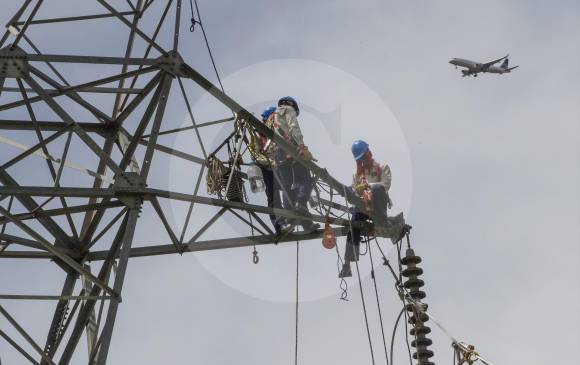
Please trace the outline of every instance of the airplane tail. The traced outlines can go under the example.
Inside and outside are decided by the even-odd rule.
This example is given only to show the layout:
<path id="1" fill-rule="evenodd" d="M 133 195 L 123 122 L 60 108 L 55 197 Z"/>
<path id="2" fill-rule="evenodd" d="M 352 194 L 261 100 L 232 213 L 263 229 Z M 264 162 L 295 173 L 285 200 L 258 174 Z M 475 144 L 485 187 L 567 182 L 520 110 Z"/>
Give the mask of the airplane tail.
<path id="1" fill-rule="evenodd" d="M 501 65 L 500 67 L 505 70 L 508 70 L 509 68 L 509 62 L 508 58 L 505 58 L 505 59 Z"/>

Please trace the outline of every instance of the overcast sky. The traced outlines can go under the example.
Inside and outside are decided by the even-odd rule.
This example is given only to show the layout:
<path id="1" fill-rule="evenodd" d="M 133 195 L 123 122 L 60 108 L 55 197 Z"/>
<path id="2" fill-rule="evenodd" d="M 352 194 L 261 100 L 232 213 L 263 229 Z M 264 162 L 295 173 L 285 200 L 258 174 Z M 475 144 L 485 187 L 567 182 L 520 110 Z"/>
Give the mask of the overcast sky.
<path id="1" fill-rule="evenodd" d="M 422 256 L 430 312 L 458 339 L 476 345 L 477 350 L 496 365 L 525 363 L 535 365 L 569 363 L 579 343 L 580 138 L 580 6 L 577 1 L 541 2 L 536 0 L 471 2 L 459 1 L 212 1 L 199 0 L 199 6 L 226 92 L 256 113 L 280 96 L 290 94 L 305 103 L 302 127 L 306 142 L 324 167 L 346 184 L 354 167 L 348 149 L 353 138 L 368 139 L 378 159 L 393 166 L 394 212 L 403 211 L 413 228 L 412 241 L 417 254 Z M 260 248 L 260 265 L 251 264 L 251 248 L 205 253 L 131 259 L 109 356 L 110 364 L 184 363 L 189 364 L 292 364 L 294 349 L 294 244 Z M 302 294 L 299 343 L 301 364 L 371 364 L 360 297 L 354 278 L 349 280 L 349 302 L 339 300 L 334 254 L 322 250 L 318 240 L 301 244 Z M 30 29 L 30 37 L 54 53 L 122 55 L 127 29 L 99 23 L 82 36 L 63 28 L 53 34 Z M 51 262 L 1 260 L 0 265 L 0 293 L 57 294 L 65 274 Z M 0 301 L 42 343 L 54 303 L 28 303 Z M 464 78 L 448 61 L 456 56 L 486 62 L 510 53 L 510 64 L 521 66 L 511 74 Z M 184 13 L 180 47 L 184 60 L 212 80 L 216 80 L 199 31 L 188 33 L 189 14 Z M 150 185 L 190 189 L 193 173 L 170 159 L 157 161 Z M 366 255 L 361 270 L 376 363 L 385 364 L 373 287 Z M 376 268 L 387 337 L 401 307 L 386 269 Z M 169 243 L 146 207 L 135 238 L 136 245 Z M 432 324 L 436 364 L 452 362 L 450 340 Z M 228 114 L 203 104 L 207 97 L 192 89 L 191 95 L 199 121 Z M 40 14 L 45 17 L 78 14 L 70 1 L 44 4 Z M 5 342 L 0 341 L 2 364 L 22 364 L 26 361 Z M 187 114 L 183 104 L 170 102 L 171 124 L 181 125 Z M 405 342 L 397 336 L 394 364 L 407 364 Z M 228 125 L 203 136 L 211 147 L 230 130 Z M 7 22 L 21 2 L 4 2 L 0 22 Z M 217 226 L 230 234 L 250 234 L 230 220 Z M 170 207 L 176 228 L 183 222 L 184 206 Z M 90 180 L 70 173 L 68 182 L 87 187 Z M 33 181 L 39 171 L 21 168 L 20 177 Z M 82 15 L 104 11 L 90 1 Z M 210 210 L 202 210 L 193 225 L 202 226 Z M 2 146 L 4 162 L 18 151 Z M 85 349 L 79 345 L 76 363 L 83 363 Z M 70 72 L 83 81 L 83 72 L 70 65 Z M 186 141 L 170 139 L 165 142 L 185 148 Z M 76 162 L 90 165 L 91 159 L 78 154 Z M 27 119 L 24 108 L 9 117 Z M 54 120 L 39 107 L 40 120 Z M 2 93 L 1 105 L 15 97 Z M 7 330 L 8 324 L 1 319 L 0 329 Z M 188 147 L 199 156 L 199 146 Z M 264 197 L 250 196 L 261 204 Z M 221 237 L 217 231 L 205 238 Z"/>

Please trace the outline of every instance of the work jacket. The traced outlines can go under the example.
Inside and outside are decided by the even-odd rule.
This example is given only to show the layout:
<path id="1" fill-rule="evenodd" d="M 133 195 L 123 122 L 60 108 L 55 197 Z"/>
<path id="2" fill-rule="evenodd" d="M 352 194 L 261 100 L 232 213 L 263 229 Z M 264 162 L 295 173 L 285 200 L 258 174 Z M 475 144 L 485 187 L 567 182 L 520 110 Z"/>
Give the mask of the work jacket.
<path id="1" fill-rule="evenodd" d="M 249 130 L 250 138 L 250 142 L 248 146 L 249 151 L 253 160 L 258 164 L 263 167 L 272 168 L 275 164 L 273 160 L 273 154 L 275 148 L 271 140 L 264 135 L 256 131 Z M 274 114 L 273 114 L 264 122 L 267 127 L 272 128 L 274 118 Z"/>
<path id="2" fill-rule="evenodd" d="M 304 145 L 303 137 L 297 118 L 295 110 L 291 106 L 283 105 L 277 108 L 276 112 L 271 115 L 267 122 L 272 129 L 289 143 L 297 147 Z M 281 164 L 292 160 L 292 157 L 287 154 L 284 150 L 277 146 L 273 146 L 270 157 L 278 164 Z"/>
<path id="3" fill-rule="evenodd" d="M 357 186 L 366 182 L 371 188 L 376 185 L 382 185 L 385 187 L 385 191 L 388 192 L 390 188 L 391 184 L 391 172 L 390 168 L 386 163 L 383 167 L 380 164 L 373 160 L 368 168 L 361 169 L 357 169 L 353 175 L 353 189 L 356 194 L 360 196 L 359 192 L 357 192 Z"/>

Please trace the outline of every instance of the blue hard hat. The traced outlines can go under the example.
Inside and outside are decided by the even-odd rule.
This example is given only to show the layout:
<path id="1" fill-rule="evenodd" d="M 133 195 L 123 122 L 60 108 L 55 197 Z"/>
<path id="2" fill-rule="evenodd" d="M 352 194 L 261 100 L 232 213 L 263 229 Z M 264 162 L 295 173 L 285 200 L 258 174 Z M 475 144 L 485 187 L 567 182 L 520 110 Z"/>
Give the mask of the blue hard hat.
<path id="1" fill-rule="evenodd" d="M 355 140 L 352 145 L 351 149 L 354 159 L 357 160 L 361 159 L 369 149 L 369 144 L 362 140 Z"/>
<path id="2" fill-rule="evenodd" d="M 275 106 L 271 106 L 267 108 L 261 113 L 262 121 L 266 121 L 270 115 L 276 111 L 276 107 Z"/>
<path id="3" fill-rule="evenodd" d="M 293 98 L 289 96 L 285 96 L 285 97 L 280 98 L 278 102 L 278 106 L 282 105 L 283 104 L 290 104 L 296 112 L 297 115 L 301 114 L 296 100 Z"/>

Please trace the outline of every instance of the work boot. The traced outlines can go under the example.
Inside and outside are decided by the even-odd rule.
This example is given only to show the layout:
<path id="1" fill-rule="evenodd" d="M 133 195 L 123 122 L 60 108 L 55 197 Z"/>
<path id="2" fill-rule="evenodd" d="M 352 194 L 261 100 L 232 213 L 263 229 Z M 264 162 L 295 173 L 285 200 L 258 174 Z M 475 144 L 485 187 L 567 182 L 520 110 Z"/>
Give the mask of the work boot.
<path id="1" fill-rule="evenodd" d="M 281 224 L 277 223 L 275 223 L 274 226 L 275 234 L 277 235 L 281 235 L 282 231 L 282 227 Z"/>
<path id="2" fill-rule="evenodd" d="M 304 231 L 304 233 L 310 233 L 317 230 L 321 228 L 320 224 L 312 222 L 313 221 L 307 220 L 305 220 L 300 223 Z"/>
<path id="3" fill-rule="evenodd" d="M 296 202 L 295 207 L 294 207 L 297 214 L 298 214 L 305 217 L 310 217 L 311 215 L 306 205 L 300 202 Z"/>
<path id="4" fill-rule="evenodd" d="M 386 214 L 380 214 L 373 216 L 373 222 L 375 227 L 388 227 L 389 223 L 389 219 Z"/>
<path id="5" fill-rule="evenodd" d="M 285 234 L 291 231 L 291 230 L 296 226 L 287 222 L 283 222 L 280 226 L 280 233 L 278 234 Z"/>
<path id="6" fill-rule="evenodd" d="M 299 202 L 298 201 L 295 205 L 295 209 L 298 214 L 307 218 L 302 220 L 297 224 L 299 224 L 303 227 L 304 233 L 309 233 L 320 228 L 320 226 L 318 223 L 314 223 L 311 219 L 309 219 L 311 216 L 306 205 Z"/>
<path id="7" fill-rule="evenodd" d="M 349 263 L 344 263 L 341 270 L 339 274 L 339 278 L 341 278 L 352 277 L 352 273 L 351 268 Z"/>

